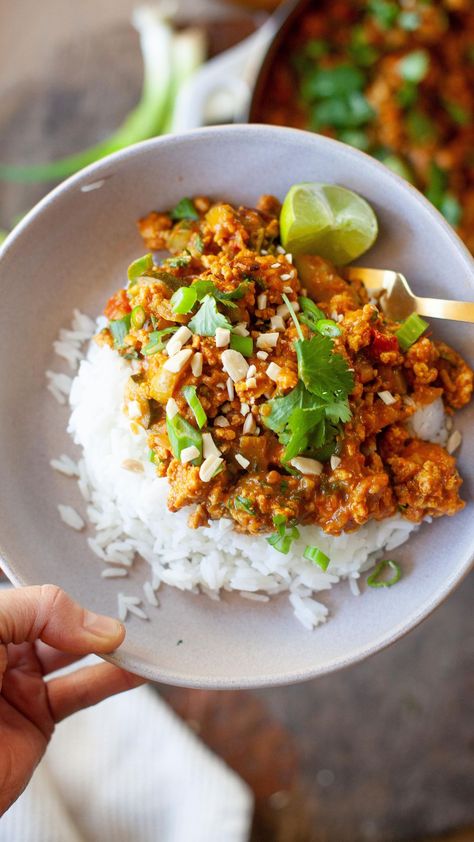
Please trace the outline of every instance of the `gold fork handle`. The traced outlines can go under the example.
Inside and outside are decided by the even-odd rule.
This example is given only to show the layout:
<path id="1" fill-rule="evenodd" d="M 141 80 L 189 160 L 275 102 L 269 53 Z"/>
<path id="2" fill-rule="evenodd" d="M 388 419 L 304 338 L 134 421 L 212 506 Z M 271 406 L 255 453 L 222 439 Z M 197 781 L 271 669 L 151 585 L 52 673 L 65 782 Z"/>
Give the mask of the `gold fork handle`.
<path id="1" fill-rule="evenodd" d="M 466 322 L 474 323 L 474 303 L 470 302 L 454 301 L 431 298 L 415 297 L 414 303 L 415 307 L 415 312 L 422 316 L 447 319 Z"/>

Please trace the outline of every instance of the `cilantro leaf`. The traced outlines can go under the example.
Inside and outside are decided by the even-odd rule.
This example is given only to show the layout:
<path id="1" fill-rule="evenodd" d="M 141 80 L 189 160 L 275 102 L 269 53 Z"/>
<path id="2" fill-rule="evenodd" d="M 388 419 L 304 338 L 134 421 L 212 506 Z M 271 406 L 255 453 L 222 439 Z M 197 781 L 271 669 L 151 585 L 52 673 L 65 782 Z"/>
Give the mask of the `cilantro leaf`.
<path id="1" fill-rule="evenodd" d="M 328 337 L 317 334 L 310 340 L 295 340 L 295 348 L 297 356 L 299 377 L 310 392 L 328 402 L 344 400 L 352 390 L 354 385 L 354 379 L 345 359 L 339 354 L 333 352 L 333 341 Z"/>
<path id="2" fill-rule="evenodd" d="M 324 437 L 324 407 L 319 407 L 304 409 L 299 407 L 294 409 L 289 419 L 288 426 L 291 433 L 284 452 L 283 457 L 284 461 L 289 461 L 300 453 L 307 449 L 311 439 L 314 446 L 319 446 L 323 443 Z"/>
<path id="3" fill-rule="evenodd" d="M 225 304 L 231 304 L 233 301 L 242 299 L 248 290 L 249 282 L 241 282 L 235 289 L 228 292 L 221 291 L 211 280 L 201 279 L 194 282 L 193 287 L 196 291 L 198 299 L 201 300 L 206 295 L 211 295 L 218 301 Z"/>
<path id="4" fill-rule="evenodd" d="M 222 314 L 218 312 L 216 301 L 211 295 L 207 294 L 203 300 L 200 308 L 196 314 L 187 325 L 191 331 L 201 336 L 215 336 L 217 327 L 231 330 L 232 326 Z"/>
<path id="5" fill-rule="evenodd" d="M 350 420 L 351 416 L 351 409 L 350 411 L 348 400 L 344 399 L 336 402 L 325 404 L 325 416 L 335 423 L 341 422 L 346 423 Z"/>
<path id="6" fill-rule="evenodd" d="M 194 204 L 190 198 L 185 197 L 179 201 L 175 207 L 170 212 L 170 217 L 174 220 L 181 220 L 185 219 L 190 220 L 199 220 L 199 215 L 195 208 Z"/>
<path id="7" fill-rule="evenodd" d="M 307 402 L 307 392 L 302 382 L 298 382 L 297 386 L 289 393 L 285 396 L 276 398 L 270 400 L 267 405 L 271 407 L 271 412 L 266 416 L 262 418 L 265 425 L 274 432 L 279 433 L 283 431 L 287 425 L 290 417 L 295 408 L 304 406 Z"/>

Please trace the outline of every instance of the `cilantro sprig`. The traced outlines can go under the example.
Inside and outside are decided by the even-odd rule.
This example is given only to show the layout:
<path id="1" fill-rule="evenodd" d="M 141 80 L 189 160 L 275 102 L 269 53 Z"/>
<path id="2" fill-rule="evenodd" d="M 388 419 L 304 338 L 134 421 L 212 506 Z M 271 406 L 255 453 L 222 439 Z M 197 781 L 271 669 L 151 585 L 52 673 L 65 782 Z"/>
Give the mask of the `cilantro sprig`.
<path id="1" fill-rule="evenodd" d="M 262 418 L 265 426 L 277 433 L 280 441 L 285 447 L 282 460 L 287 462 L 304 452 L 310 452 L 317 458 L 328 459 L 335 449 L 337 436 L 340 431 L 340 425 L 348 422 L 351 416 L 348 397 L 354 386 L 353 374 L 343 356 L 335 352 L 333 339 L 318 333 L 310 339 L 304 339 L 293 307 L 286 301 L 300 338 L 294 342 L 297 357 L 299 381 L 296 387 L 286 395 L 269 400 L 270 412 Z M 319 316 L 319 312 L 312 312 L 312 316 Z M 312 308 L 307 304 L 306 311 Z"/>

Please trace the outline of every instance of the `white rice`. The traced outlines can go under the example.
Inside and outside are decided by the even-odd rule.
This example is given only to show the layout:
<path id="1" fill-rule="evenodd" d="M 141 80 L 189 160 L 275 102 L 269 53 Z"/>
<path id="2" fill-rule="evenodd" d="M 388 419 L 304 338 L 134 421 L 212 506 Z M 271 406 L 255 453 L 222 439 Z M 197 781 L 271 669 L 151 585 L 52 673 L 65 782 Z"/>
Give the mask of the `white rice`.
<path id="1" fill-rule="evenodd" d="M 148 460 L 146 433 L 142 428 L 132 433 L 129 420 L 123 411 L 124 386 L 133 369 L 133 362 L 128 362 L 106 346 L 100 347 L 92 343 L 84 359 L 83 345 L 98 328 L 91 320 L 75 311 L 72 331 L 62 331 L 55 350 L 73 366 L 81 359 L 78 375 L 73 381 L 69 399 L 72 411 L 67 429 L 84 454 L 77 465 L 66 456 L 51 461 L 52 467 L 68 476 L 76 476 L 85 502 L 88 522 L 95 528 L 95 535 L 87 538 L 90 549 L 107 566 L 101 574 L 104 578 L 125 577 L 137 554 L 151 565 L 151 581 L 144 585 L 145 601 L 152 607 L 160 605 L 155 593 L 162 583 L 219 600 L 219 591 L 237 591 L 247 600 L 265 602 L 274 595 L 287 590 L 296 617 L 309 630 L 327 619 L 328 608 L 314 596 L 347 578 L 352 594 L 358 594 L 360 573 L 370 568 L 385 549 L 393 550 L 405 541 L 417 526 L 398 515 L 380 522 L 370 521 L 354 533 L 331 537 L 315 526 L 300 527 L 300 538 L 294 541 L 288 555 L 279 554 L 262 538 L 234 532 L 232 521 L 224 519 L 195 530 L 189 529 L 187 522 L 191 509 L 184 509 L 172 514 L 167 509 L 168 484 L 166 479 L 157 477 L 153 466 Z M 411 420 L 412 431 L 421 437 L 446 443 L 447 437 L 442 402 L 436 402 L 417 411 Z M 148 620 L 141 597 L 120 593 L 118 599 L 118 617 L 125 621 L 129 614 Z M 317 546 L 332 559 L 326 572 L 302 558 L 306 544 Z M 70 506 L 58 506 L 63 521 L 77 530 L 85 526 L 82 517 Z M 68 385 L 63 375 L 48 372 L 49 385 L 64 397 Z M 123 466 L 132 462 L 141 462 L 144 470 L 136 474 Z"/>
<path id="2" fill-rule="evenodd" d="M 83 529 L 85 525 L 84 521 L 78 513 L 74 508 L 68 505 L 58 504 L 58 510 L 61 518 L 64 523 L 74 529 L 79 531 Z"/>

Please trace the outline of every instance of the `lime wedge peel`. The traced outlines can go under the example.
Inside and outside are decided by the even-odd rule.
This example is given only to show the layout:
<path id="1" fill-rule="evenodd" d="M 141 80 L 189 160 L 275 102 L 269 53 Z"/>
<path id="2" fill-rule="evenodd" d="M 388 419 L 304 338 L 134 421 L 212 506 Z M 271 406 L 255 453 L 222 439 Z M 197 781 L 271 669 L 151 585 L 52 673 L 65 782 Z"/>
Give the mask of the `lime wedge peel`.
<path id="1" fill-rule="evenodd" d="M 292 186 L 287 194 L 283 203 L 280 218 L 280 231 L 282 244 L 287 251 L 296 254 L 316 254 L 338 265 L 343 265 L 357 258 L 372 246 L 378 234 L 378 225 L 376 215 L 367 201 L 352 191 L 340 186 L 308 182 Z"/>

